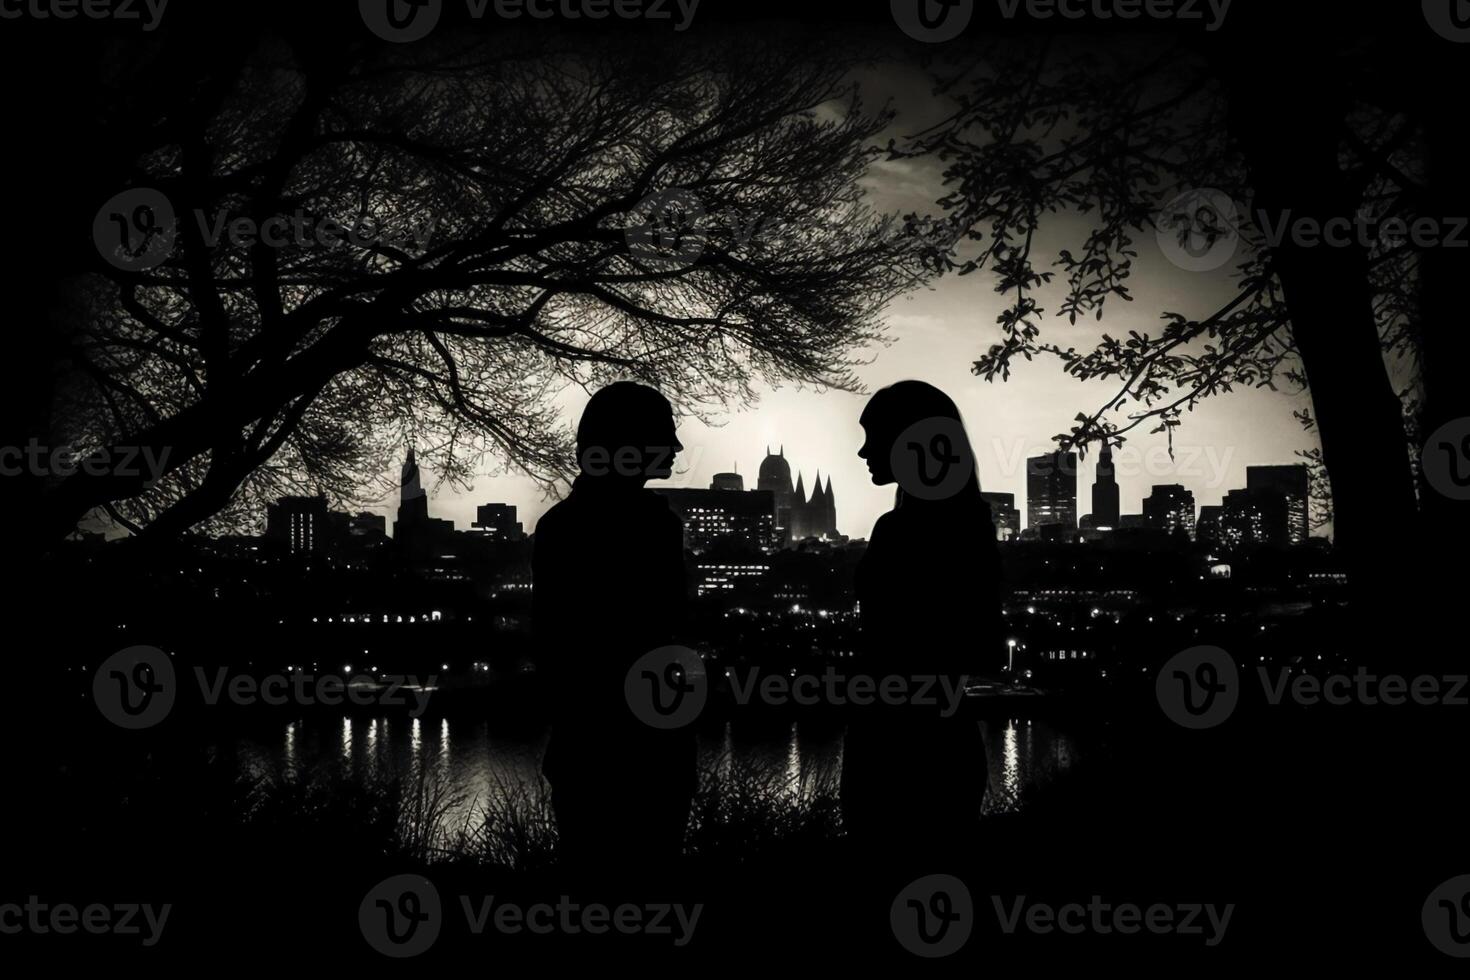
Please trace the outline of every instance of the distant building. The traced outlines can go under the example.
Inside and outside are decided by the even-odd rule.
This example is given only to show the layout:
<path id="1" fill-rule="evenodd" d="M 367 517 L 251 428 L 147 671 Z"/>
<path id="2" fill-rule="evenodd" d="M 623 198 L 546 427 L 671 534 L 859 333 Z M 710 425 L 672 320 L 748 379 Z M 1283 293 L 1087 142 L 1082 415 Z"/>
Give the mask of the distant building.
<path id="1" fill-rule="evenodd" d="M 401 473 L 400 500 L 393 532 L 394 542 L 401 553 L 410 560 L 423 561 L 440 557 L 452 549 L 454 530 L 453 521 L 430 518 L 428 510 L 428 498 L 422 486 L 421 474 L 415 458 L 414 450 L 410 447 Z"/>
<path id="2" fill-rule="evenodd" d="M 1119 529 L 1126 530 L 1140 530 L 1150 527 L 1147 517 L 1142 514 L 1126 514 L 1119 517 Z"/>
<path id="3" fill-rule="evenodd" d="M 711 483 L 711 489 L 737 492 L 744 492 L 744 484 L 742 476 L 737 472 L 728 472 L 724 473 L 715 473 Z"/>
<path id="4" fill-rule="evenodd" d="M 800 474 L 793 489 L 790 464 L 784 458 L 784 445 L 778 454 L 767 453 L 758 470 L 757 490 L 771 492 L 775 503 L 777 532 L 783 542 L 788 543 L 811 537 L 820 538 L 836 538 L 840 536 L 836 526 L 834 497 L 829 476 L 824 489 L 819 472 L 810 499 L 806 494 Z"/>
<path id="5" fill-rule="evenodd" d="M 769 551 L 782 543 L 776 526 L 776 505 L 774 495 L 768 491 L 732 491 L 712 487 L 708 489 L 692 488 L 669 488 L 657 490 L 684 523 L 685 550 L 698 554 L 722 549 L 734 551 L 755 552 Z"/>
<path id="6" fill-rule="evenodd" d="M 286 496 L 267 506 L 266 537 L 282 543 L 293 554 L 319 554 L 326 551 L 331 536 L 325 495 L 312 496 Z"/>
<path id="7" fill-rule="evenodd" d="M 356 514 L 329 512 L 328 521 L 331 532 L 331 538 L 328 548 L 332 557 L 349 566 L 355 566 L 366 561 L 391 543 L 386 533 L 386 518 L 382 515 L 369 512 L 360 512 Z"/>
<path id="8" fill-rule="evenodd" d="M 382 515 L 366 512 L 354 514 L 329 510 L 324 495 L 311 496 L 286 496 L 267 506 L 265 538 L 280 543 L 289 552 L 295 554 L 327 554 L 337 557 L 349 552 L 355 554 L 375 548 L 386 542 L 385 519 Z"/>
<path id="9" fill-rule="evenodd" d="M 1180 484 L 1154 485 L 1149 497 L 1143 501 L 1143 514 L 1148 526 L 1173 534 L 1181 531 L 1193 539 L 1195 528 L 1195 501 L 1192 493 Z"/>
<path id="10" fill-rule="evenodd" d="M 1027 468 L 1027 523 L 1029 528 L 1038 530 L 1047 525 L 1056 525 L 1075 530 L 1077 526 L 1077 457 L 1075 452 L 1056 452 L 1028 459 Z"/>
<path id="11" fill-rule="evenodd" d="M 1304 544 L 1309 536 L 1309 505 L 1310 479 L 1308 467 L 1304 464 L 1247 466 L 1247 490 L 1278 494 L 1283 498 L 1285 527 L 1283 533 L 1284 542 L 1295 545 Z M 1268 531 L 1274 539 L 1277 529 L 1272 528 Z"/>
<path id="12" fill-rule="evenodd" d="M 981 495 L 990 506 L 992 519 L 996 529 L 997 540 L 1002 541 L 1016 540 L 1020 534 L 1020 514 L 1015 505 L 1014 493 L 982 492 Z"/>
<path id="13" fill-rule="evenodd" d="M 1196 541 L 1207 544 L 1223 544 L 1223 506 L 1215 505 L 1200 506 L 1196 527 Z"/>
<path id="14" fill-rule="evenodd" d="M 471 527 L 485 531 L 495 540 L 506 541 L 519 541 L 524 539 L 525 535 L 522 523 L 517 520 L 517 506 L 501 503 L 490 503 L 477 506 L 477 519 Z"/>
<path id="15" fill-rule="evenodd" d="M 1116 479 L 1111 446 L 1104 444 L 1099 454 L 1095 481 L 1092 487 L 1092 499 L 1091 526 L 1095 528 L 1114 528 L 1118 527 L 1120 502 L 1119 489 Z"/>
<path id="16" fill-rule="evenodd" d="M 1275 490 L 1247 489 L 1235 489 L 1227 493 L 1222 504 L 1221 527 L 1221 544 L 1232 547 L 1254 544 L 1272 544 L 1283 545 L 1289 543 L 1288 512 L 1286 497 Z"/>
<path id="17" fill-rule="evenodd" d="M 362 512 L 348 517 L 346 532 L 353 536 L 386 536 L 386 519 L 383 515 L 369 512 Z"/>

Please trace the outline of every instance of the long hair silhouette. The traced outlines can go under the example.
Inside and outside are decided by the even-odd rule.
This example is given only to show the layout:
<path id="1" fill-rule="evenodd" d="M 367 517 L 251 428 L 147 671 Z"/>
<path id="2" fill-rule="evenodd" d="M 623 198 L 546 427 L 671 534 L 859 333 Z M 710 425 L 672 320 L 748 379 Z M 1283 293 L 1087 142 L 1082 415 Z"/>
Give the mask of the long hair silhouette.
<path id="1" fill-rule="evenodd" d="M 974 454 L 955 401 L 934 386 L 918 381 L 903 381 L 876 392 L 860 416 L 866 439 L 859 452 L 877 485 L 898 484 L 893 510 L 879 518 L 857 572 L 862 629 L 862 667 L 875 677 L 942 678 L 948 691 L 965 691 L 967 678 L 998 667 L 1001 639 L 999 554 L 989 507 L 982 495 Z M 852 838 L 871 859 L 920 860 L 970 845 L 987 781 L 986 753 L 976 719 L 959 704 L 946 713 L 917 699 L 912 703 L 876 706 L 853 713 L 845 737 L 842 783 L 844 821 Z"/>
<path id="2" fill-rule="evenodd" d="M 922 381 L 904 380 L 879 390 L 870 399 L 860 418 L 875 452 L 886 454 L 879 458 L 869 458 L 870 468 L 877 467 L 874 473 L 876 483 L 880 477 L 891 477 L 896 484 L 894 508 L 910 507 L 930 508 L 968 516 L 979 523 L 991 521 L 990 507 L 982 496 L 976 457 L 960 412 L 954 401 L 939 388 Z M 955 494 L 936 499 L 917 496 L 905 490 L 892 471 L 891 456 L 896 443 L 902 435 L 916 425 L 933 420 L 948 420 L 957 424 L 951 430 L 958 439 L 952 450 L 962 458 L 970 473 L 962 488 Z"/>

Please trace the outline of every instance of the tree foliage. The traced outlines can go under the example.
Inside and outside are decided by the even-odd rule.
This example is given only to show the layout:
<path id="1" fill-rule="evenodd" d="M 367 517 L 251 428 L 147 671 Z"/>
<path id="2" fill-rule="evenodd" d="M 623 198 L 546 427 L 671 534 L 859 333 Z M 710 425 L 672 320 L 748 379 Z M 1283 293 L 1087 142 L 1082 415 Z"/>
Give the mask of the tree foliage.
<path id="1" fill-rule="evenodd" d="M 226 528 L 248 522 L 274 495 L 323 491 L 337 503 L 373 498 L 396 450 L 411 442 L 437 473 L 463 483 L 489 460 L 552 486 L 569 473 L 568 431 L 557 409 L 560 395 L 626 377 L 657 384 L 682 411 L 698 412 L 752 398 L 757 380 L 854 388 L 854 352 L 883 339 L 877 316 L 885 302 L 924 279 L 917 241 L 864 204 L 858 184 L 889 115 L 863 106 L 849 79 L 850 60 L 793 45 L 527 46 L 523 37 L 398 50 L 309 51 L 283 43 L 260 46 L 224 77 L 205 76 L 137 132 L 128 186 L 160 190 L 178 217 L 169 257 L 153 268 L 130 267 L 121 222 L 115 263 L 98 262 L 67 309 L 69 374 L 58 414 L 63 438 L 83 453 L 99 447 L 166 446 L 169 472 L 153 487 L 129 476 L 76 474 L 47 489 L 61 527 L 97 506 L 146 533 L 169 534 L 204 521 Z M 357 243 L 263 242 L 255 235 L 210 234 L 224 222 L 296 216 L 315 229 L 328 219 L 367 231 Z"/>

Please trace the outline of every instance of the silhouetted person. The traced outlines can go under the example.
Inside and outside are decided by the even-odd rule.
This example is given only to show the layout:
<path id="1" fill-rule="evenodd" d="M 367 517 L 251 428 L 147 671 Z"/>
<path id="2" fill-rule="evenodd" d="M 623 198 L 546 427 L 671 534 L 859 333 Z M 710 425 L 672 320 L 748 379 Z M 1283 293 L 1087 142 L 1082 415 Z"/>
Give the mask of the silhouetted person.
<path id="1" fill-rule="evenodd" d="M 645 488 L 648 478 L 666 478 L 679 449 L 671 406 L 657 390 L 621 381 L 599 390 L 587 404 L 576 435 L 580 470 L 569 495 L 538 521 L 534 542 L 534 630 L 551 685 L 552 731 L 543 769 L 551 784 L 563 865 L 573 869 L 637 874 L 668 867 L 679 855 L 696 781 L 697 752 L 692 731 L 658 731 L 641 723 L 625 701 L 624 678 L 638 657 L 675 641 L 686 599 L 681 522 L 662 497 Z"/>
<path id="2" fill-rule="evenodd" d="M 989 506 L 981 496 L 974 458 L 954 402 L 941 391 L 923 382 L 905 381 L 876 392 L 860 417 L 866 438 L 858 454 L 866 460 L 875 485 L 899 484 L 894 509 L 878 519 L 855 579 L 863 630 L 857 672 L 876 677 L 942 677 L 962 691 L 961 675 L 988 675 L 999 671 L 1003 646 L 999 555 Z M 914 704 L 891 705 L 879 702 L 852 710 L 844 746 L 841 789 L 845 825 L 855 842 L 878 860 L 947 852 L 964 845 L 976 827 L 987 778 L 986 752 L 975 716 L 963 709 L 944 719 L 940 707 Z M 932 692 L 944 701 L 938 682 Z"/>

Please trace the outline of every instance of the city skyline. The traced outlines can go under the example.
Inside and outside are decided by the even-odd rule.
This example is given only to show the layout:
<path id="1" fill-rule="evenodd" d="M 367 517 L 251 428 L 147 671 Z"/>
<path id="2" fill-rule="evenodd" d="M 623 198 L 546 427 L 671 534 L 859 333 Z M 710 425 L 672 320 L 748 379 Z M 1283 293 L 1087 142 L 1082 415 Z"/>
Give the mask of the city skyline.
<path id="1" fill-rule="evenodd" d="M 1168 455 L 1158 446 L 1146 453 L 1111 451 L 1119 515 L 1140 515 L 1154 488 L 1179 485 L 1193 496 L 1196 517 L 1207 507 L 1222 507 L 1231 492 L 1247 490 L 1250 470 L 1306 469 L 1302 460 L 1242 460 L 1230 448 L 1212 454 L 1208 447 L 1180 446 L 1175 451 L 1176 470 L 1171 472 L 1164 463 Z M 432 469 L 427 467 L 426 485 L 439 518 L 453 521 L 456 526 L 472 526 L 478 519 L 478 509 L 490 501 L 515 506 L 528 534 L 534 534 L 536 519 L 556 501 L 542 499 L 533 487 L 517 496 L 478 492 L 481 485 L 512 489 L 522 481 L 504 477 L 477 483 L 474 490 L 460 491 L 448 485 L 437 486 Z M 1021 530 L 1032 528 L 1026 479 L 1027 462 L 1054 452 L 1027 453 L 974 440 L 982 490 L 988 495 L 1010 495 L 1021 513 Z M 707 453 L 695 451 L 696 463 L 687 462 L 685 452 L 670 479 L 649 482 L 650 490 L 706 490 L 728 473 L 755 481 L 760 464 L 752 466 L 737 458 L 722 465 Z M 892 506 L 893 487 L 874 487 L 864 471 L 861 480 L 843 484 L 843 531 L 854 538 L 869 538 L 873 519 Z M 1088 500 L 1097 477 L 1099 454 L 1094 446 L 1085 459 L 1077 460 L 1073 525 L 1089 514 Z M 398 509 L 398 490 L 386 498 L 361 509 L 384 516 L 391 523 Z M 827 465 L 821 467 L 824 488 L 835 482 Z M 1177 476 L 1179 470 L 1206 472 L 1205 477 Z M 987 471 L 1003 473 L 1000 482 L 986 480 Z M 872 506 L 874 494 L 882 498 L 876 511 Z M 803 478 L 809 470 L 804 462 L 799 471 Z M 1306 516 L 1298 518 L 1305 528 Z"/>
<path id="2" fill-rule="evenodd" d="M 1202 504 L 1188 488 L 1178 483 L 1155 483 L 1134 511 L 1118 506 L 1116 454 L 1106 449 L 1098 455 L 1096 479 L 1087 487 L 1075 453 L 1048 453 L 1026 459 L 1028 478 L 1024 493 L 982 490 L 991 507 L 998 539 L 1033 538 L 1047 525 L 1093 535 L 1120 530 L 1151 528 L 1230 545 L 1253 540 L 1301 545 L 1310 537 L 1310 474 L 1306 464 L 1246 464 L 1243 484 L 1224 490 L 1219 504 Z M 866 536 L 840 533 L 830 474 L 824 484 L 818 475 L 808 498 L 800 471 L 794 489 L 784 444 L 776 454 L 767 447 L 755 486 L 748 489 L 738 469 L 713 473 L 706 486 L 671 486 L 656 480 L 649 488 L 665 496 L 686 524 L 686 546 L 695 539 L 714 539 L 730 533 L 770 551 L 810 537 L 839 541 L 864 540 Z M 459 529 L 456 520 L 429 514 L 430 494 L 423 488 L 421 471 L 411 447 L 402 465 L 392 539 L 399 536 L 400 527 L 417 529 L 432 540 L 445 541 Z M 306 509 L 328 518 L 326 497 L 286 496 L 267 508 L 266 535 L 290 540 L 292 551 L 313 549 L 299 548 L 296 515 Z M 498 501 L 477 503 L 471 529 L 528 535 L 516 504 Z M 331 512 L 340 523 L 376 520 L 381 532 L 389 519 L 370 510 L 359 513 Z M 1092 498 L 1092 510 L 1084 512 L 1085 493 Z"/>
<path id="3" fill-rule="evenodd" d="M 1019 367 L 1008 380 L 991 383 L 971 373 L 971 364 L 1002 336 L 996 321 L 1008 303 L 990 274 L 946 277 L 893 301 L 881 313 L 892 342 L 855 351 L 855 375 L 867 393 L 779 387 L 755 378 L 756 402 L 727 410 L 716 405 L 706 413 L 712 424 L 686 417 L 679 422 L 679 438 L 686 448 L 666 488 L 707 488 L 716 473 L 733 471 L 755 478 L 765 445 L 785 445 L 787 456 L 833 480 L 842 495 L 844 533 L 869 538 L 874 521 L 892 507 L 893 487 L 874 487 L 857 452 L 864 439 L 858 420 L 872 391 L 907 378 L 929 382 L 949 394 L 960 409 L 976 455 L 982 490 L 1025 497 L 1026 459 L 1058 449 L 1052 437 L 1073 428 L 1078 412 L 1092 413 L 1116 392 L 1116 382 L 1078 381 L 1061 370 L 1060 362 L 1043 360 Z M 1304 431 L 1292 411 L 1311 408 L 1310 396 L 1292 391 L 1244 387 L 1200 401 L 1174 431 L 1175 463 L 1168 462 L 1169 436 L 1142 427 L 1129 433 L 1123 450 L 1116 450 L 1121 511 L 1137 514 L 1154 484 L 1180 483 L 1194 494 L 1197 505 L 1221 504 L 1227 490 L 1245 486 L 1245 466 L 1297 463 L 1296 451 L 1320 448 L 1316 434 Z M 1130 301 L 1110 310 L 1106 331 L 1113 336 L 1159 333 L 1161 310 L 1205 316 L 1235 294 L 1230 265 L 1195 273 L 1175 266 L 1150 234 L 1138 241 Z M 876 102 L 890 101 L 896 116 L 884 135 L 902 139 L 942 120 L 954 105 L 935 97 L 925 72 L 910 64 L 884 63 L 855 80 Z M 942 161 L 923 158 L 876 161 L 861 183 L 870 205 L 879 212 L 934 214 L 936 201 L 946 193 Z M 553 503 L 529 477 L 485 473 L 472 490 L 439 488 L 440 513 L 468 525 L 478 502 L 500 500 L 517 505 L 528 532 Z M 1065 290 L 1046 286 L 1036 293 L 1047 329 L 1061 347 L 1089 348 L 1098 339 L 1097 325 L 1058 316 Z M 1087 215 L 1060 215 L 1037 230 L 1035 247 L 1042 253 L 1079 244 L 1087 236 Z M 564 425 L 574 425 L 590 393 L 571 386 L 556 400 Z M 1099 447 L 1091 445 L 1079 465 L 1079 485 L 1092 485 Z M 390 515 L 391 500 L 373 506 Z"/>

